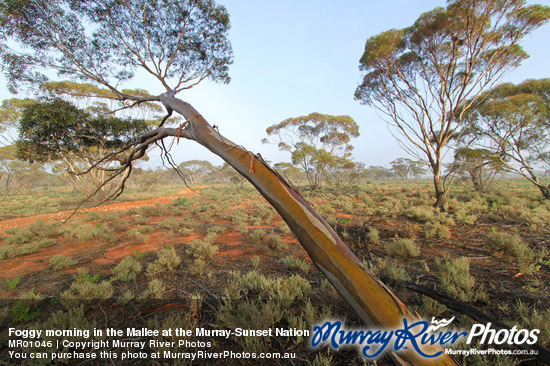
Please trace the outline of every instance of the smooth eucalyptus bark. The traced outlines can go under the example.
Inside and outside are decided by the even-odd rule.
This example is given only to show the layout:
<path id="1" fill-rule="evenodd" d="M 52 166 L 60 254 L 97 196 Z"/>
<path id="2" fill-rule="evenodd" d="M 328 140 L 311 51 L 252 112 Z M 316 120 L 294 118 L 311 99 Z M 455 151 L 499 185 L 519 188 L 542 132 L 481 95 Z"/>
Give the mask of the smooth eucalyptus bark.
<path id="1" fill-rule="evenodd" d="M 311 207 L 303 198 L 259 157 L 226 139 L 215 129 L 189 104 L 173 97 L 167 93 L 160 96 L 162 102 L 169 110 L 173 110 L 184 116 L 188 123 L 181 131 L 172 129 L 170 134 L 196 141 L 224 160 L 250 181 L 253 185 L 277 211 L 288 225 L 308 254 L 313 262 L 324 274 L 344 299 L 355 311 L 365 324 L 379 328 L 402 328 L 404 317 L 412 321 L 418 320 L 394 294 L 370 272 L 349 249 L 332 229 Z M 390 355 L 395 362 L 404 365 L 410 364 L 419 365 L 457 365 L 456 361 L 444 353 L 435 359 L 424 358 L 410 348 Z M 426 354 L 434 354 L 442 351 L 441 347 L 430 346 L 422 348 Z"/>
<path id="2" fill-rule="evenodd" d="M 447 198 L 447 191 L 444 187 L 440 176 L 436 176 L 438 177 L 434 177 L 434 183 L 436 199 L 436 204 L 435 202 L 434 207 L 436 207 L 442 212 L 448 212 L 449 210 L 449 204 Z"/>

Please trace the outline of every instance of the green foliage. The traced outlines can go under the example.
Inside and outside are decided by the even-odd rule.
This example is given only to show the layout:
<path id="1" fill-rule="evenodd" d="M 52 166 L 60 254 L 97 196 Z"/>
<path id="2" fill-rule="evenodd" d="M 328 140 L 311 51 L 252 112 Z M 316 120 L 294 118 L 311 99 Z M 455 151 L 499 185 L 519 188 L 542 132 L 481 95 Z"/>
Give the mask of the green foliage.
<path id="1" fill-rule="evenodd" d="M 291 153 L 292 163 L 301 167 L 305 172 L 310 185 L 314 188 L 320 187 L 326 169 L 332 164 L 342 164 L 342 159 L 348 161 L 353 147 L 350 143 L 351 139 L 359 136 L 359 126 L 350 116 L 336 116 L 313 113 L 306 116 L 286 119 L 278 124 L 268 127 L 266 131 L 269 137 L 273 138 L 279 149 Z M 263 139 L 264 144 L 270 140 Z"/>
<path id="2" fill-rule="evenodd" d="M 225 231 L 226 229 L 225 227 L 216 225 L 217 226 L 212 226 L 208 228 L 207 229 L 207 237 L 212 237 L 215 235 L 219 235 Z"/>
<path id="3" fill-rule="evenodd" d="M 95 283 L 89 280 L 81 281 L 77 280 L 72 283 L 70 288 L 62 293 L 60 297 L 61 299 L 61 303 L 68 309 L 74 308 L 82 304 L 88 306 L 90 306 L 94 301 L 110 299 L 114 294 L 114 290 L 111 283 L 107 281 L 103 281 L 99 283 Z"/>
<path id="4" fill-rule="evenodd" d="M 134 293 L 130 290 L 126 290 L 118 297 L 117 301 L 119 304 L 124 305 L 126 304 L 135 298 Z"/>
<path id="5" fill-rule="evenodd" d="M 385 269 L 387 273 L 387 275 L 391 278 L 404 281 L 408 281 L 412 278 L 410 276 L 405 269 L 394 263 L 388 263 Z"/>
<path id="6" fill-rule="evenodd" d="M 522 242 L 515 249 L 516 256 L 518 261 L 519 271 L 526 275 L 533 275 L 538 271 L 543 260 L 549 253 L 547 248 L 543 247 L 536 249 L 532 249 L 526 244 Z"/>
<path id="7" fill-rule="evenodd" d="M 80 268 L 76 271 L 78 272 L 73 276 L 74 280 L 78 283 L 95 283 L 99 280 L 100 276 L 99 274 L 93 275 L 95 276 L 90 276 L 89 271 L 85 269 Z"/>
<path id="8" fill-rule="evenodd" d="M 309 365 L 314 366 L 331 366 L 332 362 L 333 356 L 328 353 L 328 351 L 327 350 L 326 355 L 321 352 L 317 353 L 313 362 L 309 362 Z"/>
<path id="9" fill-rule="evenodd" d="M 90 337 L 80 336 L 74 336 L 69 339 L 72 341 L 96 341 L 103 338 L 94 335 L 93 329 L 98 327 L 96 321 L 86 316 L 86 308 L 84 304 L 80 304 L 65 310 L 59 310 L 51 315 L 43 322 L 41 322 L 33 325 L 29 328 L 37 330 L 43 330 L 42 334 L 45 334 L 44 330 L 71 329 L 85 330 L 90 332 Z M 43 347 L 29 347 L 24 350 L 29 353 L 44 352 L 69 352 L 69 347 L 49 348 Z M 40 339 L 43 341 L 50 341 L 55 345 L 58 340 L 61 346 L 61 341 L 67 338 L 62 336 L 44 336 Z M 44 365 L 44 359 L 36 359 L 34 363 L 30 358 L 28 364 L 35 366 L 39 366 Z"/>
<path id="10" fill-rule="evenodd" d="M 307 276 L 307 275 L 309 271 L 309 263 L 302 259 L 297 258 L 291 255 L 288 255 L 282 259 L 283 264 L 287 267 L 294 268 L 292 267 L 297 268 L 300 270 Z"/>
<path id="11" fill-rule="evenodd" d="M 523 324 L 526 329 L 539 329 L 540 331 L 538 338 L 540 344 L 548 344 L 550 341 L 550 330 L 547 325 L 550 324 L 550 309 L 539 309 L 535 306 L 531 307 L 528 306 L 520 300 L 518 300 L 516 306 L 516 311 L 519 315 Z"/>
<path id="12" fill-rule="evenodd" d="M 138 214 L 140 214 L 144 217 L 148 218 L 155 217 L 168 216 L 170 213 L 169 205 L 162 205 L 157 203 L 153 206 L 144 206 L 139 208 L 138 210 Z"/>
<path id="13" fill-rule="evenodd" d="M 379 232 L 376 228 L 372 227 L 369 227 L 369 230 L 366 236 L 367 241 L 370 243 L 374 244 L 378 244 L 380 239 L 379 238 Z"/>
<path id="14" fill-rule="evenodd" d="M 446 7 L 438 7 L 421 15 L 410 27 L 385 31 L 368 39 L 360 63 L 360 68 L 364 73 L 362 80 L 355 93 L 355 98 L 363 103 L 376 108 L 386 116 L 404 144 L 412 151 L 422 151 L 433 175 L 437 206 L 444 211 L 448 210 L 446 181 L 442 179 L 443 158 L 449 150 L 448 143 L 456 136 L 456 132 L 469 125 L 465 112 L 473 106 L 467 99 L 484 100 L 481 94 L 506 72 L 518 66 L 528 56 L 518 43 L 532 31 L 544 25 L 550 18 L 550 7 L 537 5 L 527 5 L 525 1 L 505 0 L 471 1 L 467 0 L 448 1 Z"/>
<path id="15" fill-rule="evenodd" d="M 11 244 L 18 245 L 28 243 L 32 241 L 37 237 L 36 233 L 28 228 L 15 227 L 6 230 L 5 232 L 10 235 L 3 240 L 9 245 Z"/>
<path id="16" fill-rule="evenodd" d="M 132 254 L 136 259 L 140 259 L 144 257 L 147 253 L 148 252 L 141 252 L 136 249 Z"/>
<path id="17" fill-rule="evenodd" d="M 241 211 L 236 211 L 232 213 L 231 218 L 232 222 L 236 224 L 242 224 L 247 222 L 249 218 L 247 214 Z"/>
<path id="18" fill-rule="evenodd" d="M 441 276 L 441 288 L 451 296 L 463 301 L 473 301 L 484 298 L 485 294 L 480 288 L 476 288 L 474 277 L 470 275 L 470 260 L 466 257 L 454 258 L 444 257 L 444 260 L 437 260 L 436 263 L 439 268 Z"/>
<path id="19" fill-rule="evenodd" d="M 193 265 L 189 268 L 192 275 L 200 276 L 203 275 L 205 266 L 206 266 L 206 261 L 200 258 L 196 258 L 193 262 Z"/>
<path id="20" fill-rule="evenodd" d="M 19 283 L 22 277 L 20 276 L 19 276 L 12 279 L 6 279 L 6 281 L 10 289 L 15 289 Z"/>
<path id="21" fill-rule="evenodd" d="M 39 293 L 35 293 L 33 288 L 33 290 L 27 291 L 23 293 L 20 295 L 20 299 L 26 303 L 32 305 L 37 304 L 39 301 L 43 300 L 43 296 Z"/>
<path id="22" fill-rule="evenodd" d="M 272 249 L 277 252 L 283 252 L 287 250 L 289 246 L 288 243 L 279 236 L 275 234 L 271 234 L 265 239 L 265 243 Z"/>
<path id="23" fill-rule="evenodd" d="M 55 98 L 38 101 L 26 107 L 21 116 L 18 127 L 19 137 L 17 144 L 17 156 L 27 161 L 49 162 L 53 164 L 53 170 L 61 174 L 63 178 L 77 189 L 89 196 L 96 195 L 100 199 L 106 198 L 120 189 L 119 184 L 122 179 L 105 173 L 115 164 L 126 158 L 127 151 L 121 148 L 141 134 L 149 130 L 150 126 L 146 121 L 127 118 L 114 117 L 107 114 L 94 114 L 80 109 L 66 100 Z M 109 179 L 107 184 L 101 185 Z"/>
<path id="24" fill-rule="evenodd" d="M 72 227 L 64 228 L 63 234 L 67 237 L 71 238 L 75 238 L 81 241 L 89 241 L 95 238 L 103 239 L 111 243 L 116 242 L 117 238 L 115 234 L 114 229 L 104 224 L 99 223 L 94 225 L 88 224 L 78 224 Z"/>
<path id="25" fill-rule="evenodd" d="M 137 228 L 133 228 L 127 231 L 126 234 L 129 238 L 137 241 L 138 242 L 143 243 L 147 241 L 148 239 L 148 235 L 143 234 L 143 228 L 145 227 L 141 227 Z"/>
<path id="26" fill-rule="evenodd" d="M 424 229 L 425 234 L 427 238 L 447 239 L 451 238 L 451 233 L 449 229 L 445 226 L 437 222 L 435 223 L 429 222 L 425 224 Z"/>
<path id="27" fill-rule="evenodd" d="M 250 233 L 250 237 L 255 241 L 261 240 L 266 234 L 265 230 L 261 229 L 256 229 L 251 232 Z"/>
<path id="28" fill-rule="evenodd" d="M 0 260 L 3 260 L 8 258 L 12 258 L 16 256 L 16 246 L 14 245 L 3 245 L 5 246 L 0 246 Z"/>
<path id="29" fill-rule="evenodd" d="M 28 229 L 34 233 L 38 236 L 42 238 L 50 238 L 58 234 L 57 228 L 57 224 L 55 223 L 47 223 L 42 220 L 38 219 L 39 220 L 36 220 L 28 226 Z"/>
<path id="30" fill-rule="evenodd" d="M 162 169 L 158 168 L 154 170 L 152 169 L 145 170 L 137 168 L 136 167 L 131 177 L 131 182 L 142 190 L 145 191 L 152 191 L 156 189 L 160 186 L 167 183 L 168 180 Z M 183 208 L 184 206 L 175 205 L 175 207 L 179 208 Z M 174 201 L 172 202 L 173 206 L 175 201 Z"/>
<path id="31" fill-rule="evenodd" d="M 497 251 L 500 251 L 504 253 L 512 253 L 517 252 L 520 247 L 522 247 L 523 243 L 522 239 L 516 234 L 511 234 L 503 232 L 493 231 L 487 235 L 487 242 L 491 248 Z"/>
<path id="32" fill-rule="evenodd" d="M 181 260 L 179 256 L 178 256 L 173 247 L 169 248 L 164 248 L 160 249 L 157 253 L 157 260 L 151 263 L 147 267 L 146 272 L 148 277 L 154 277 L 162 273 L 174 271 L 173 270 L 180 264 Z"/>
<path id="33" fill-rule="evenodd" d="M 165 287 L 163 283 L 160 279 L 156 278 L 152 279 L 148 282 L 147 289 L 140 297 L 141 300 L 150 299 L 161 299 L 163 298 L 163 294 L 165 290 Z"/>
<path id="34" fill-rule="evenodd" d="M 420 247 L 413 239 L 401 238 L 394 238 L 388 248 L 390 251 L 394 252 L 400 256 L 406 258 L 418 257 L 420 254 Z"/>
<path id="35" fill-rule="evenodd" d="M 487 193 L 488 192 L 492 184 L 497 173 L 503 170 L 503 164 L 498 156 L 492 153 L 487 149 L 474 149 L 467 147 L 463 147 L 456 150 L 451 169 L 456 172 L 460 176 L 470 180 L 473 186 L 475 191 Z"/>
<path id="36" fill-rule="evenodd" d="M 437 317 L 447 310 L 446 306 L 426 296 L 422 296 L 422 304 L 419 306 L 411 306 L 411 310 L 413 310 L 420 314 L 421 314 L 425 317 Z"/>
<path id="37" fill-rule="evenodd" d="M 70 257 L 65 256 L 61 255 L 56 255 L 52 257 L 49 260 L 50 265 L 55 269 L 62 269 L 73 266 L 77 263 L 77 261 Z"/>
<path id="38" fill-rule="evenodd" d="M 223 328 L 264 329 L 268 329 L 276 324 L 295 309 L 294 305 L 308 294 L 311 286 L 307 280 L 299 276 L 294 276 L 284 279 L 270 279 L 253 270 L 245 275 L 237 274 L 227 287 L 225 293 L 226 298 L 219 310 L 219 314 L 216 321 L 217 325 Z M 259 337 L 243 337 L 240 341 L 248 352 L 266 351 L 269 340 Z M 249 299 L 250 294 L 255 294 L 260 298 Z"/>
<path id="39" fill-rule="evenodd" d="M 415 206 L 405 211 L 404 214 L 406 217 L 420 222 L 427 222 L 431 220 L 435 217 L 436 213 L 433 208 L 434 207 L 426 206 Z"/>
<path id="40" fill-rule="evenodd" d="M 164 220 L 157 224 L 157 227 L 162 229 L 174 231 L 178 231 L 181 227 L 182 226 L 180 221 L 176 218 L 169 218 Z"/>
<path id="41" fill-rule="evenodd" d="M 142 269 L 142 265 L 132 256 L 128 256 L 123 258 L 121 262 L 117 264 L 117 266 L 112 269 L 112 273 L 115 279 L 123 281 L 128 281 L 136 277 Z"/>
<path id="42" fill-rule="evenodd" d="M 189 243 L 186 252 L 196 258 L 199 258 L 205 261 L 212 259 L 214 255 L 219 251 L 219 247 L 209 242 L 198 239 Z"/>
<path id="43" fill-rule="evenodd" d="M 253 256 L 251 259 L 252 266 L 253 266 L 255 270 L 257 270 L 261 261 L 260 257 L 258 256 Z"/>
<path id="44" fill-rule="evenodd" d="M 399 158 L 389 163 L 392 167 L 392 173 L 399 178 L 404 180 L 408 179 L 412 177 L 417 178 L 426 172 L 423 161 L 414 161 L 410 159 L 406 158 Z"/>
<path id="45" fill-rule="evenodd" d="M 191 184 L 195 184 L 204 183 L 210 174 L 212 174 L 215 170 L 213 165 L 209 161 L 203 160 L 192 160 L 190 161 L 186 161 L 178 165 L 178 167 L 181 172 L 186 183 Z"/>
<path id="46" fill-rule="evenodd" d="M 172 200 L 172 205 L 178 207 L 186 207 L 190 205 L 191 203 L 190 199 L 186 197 L 178 197 L 178 198 L 173 201 Z"/>
<path id="47" fill-rule="evenodd" d="M 26 302 L 20 299 L 14 303 L 11 309 L 11 315 L 14 320 L 20 323 L 26 323 L 31 321 L 37 318 L 40 314 L 40 310 L 38 309 L 31 311 L 30 306 L 27 306 Z"/>
<path id="48" fill-rule="evenodd" d="M 264 204 L 259 204 L 255 206 L 255 207 L 258 214 L 264 221 L 266 225 L 270 225 L 273 220 L 274 215 L 274 211 L 272 207 Z"/>
<path id="49" fill-rule="evenodd" d="M 23 193 L 30 188 L 34 186 L 41 176 L 48 174 L 42 172 L 43 167 L 38 164 L 32 164 L 20 160 L 16 158 L 16 148 L 14 144 L 4 146 L 0 146 L 0 196 L 5 197 L 12 196 Z M 5 100 L 0 108 L 0 132 L 7 130 L 3 127 L 11 128 L 11 126 L 3 126 L 6 120 L 3 120 L 3 108 L 6 102 Z M 11 143 L 10 138 L 4 135 L 3 138 Z"/>
<path id="50" fill-rule="evenodd" d="M 118 85 L 134 76 L 136 68 L 146 68 L 151 72 L 147 65 L 157 64 L 155 77 L 168 89 L 177 92 L 191 87 L 206 78 L 219 82 L 229 82 L 228 66 L 232 61 L 231 47 L 226 37 L 229 29 L 229 16 L 224 7 L 209 1 L 202 1 L 197 4 L 189 1 L 142 3 L 125 2 L 121 3 L 72 3 L 64 1 L 53 4 L 42 1 L 32 2 L 9 1 L 0 11 L 0 25 L 5 36 L 2 40 L 4 69 L 10 90 L 14 92 L 21 83 L 39 84 L 46 78 L 43 74 L 44 69 L 63 70 L 63 75 L 75 79 L 86 79 L 110 87 L 104 90 L 93 86 L 77 92 L 83 94 L 115 98 L 124 94 L 125 90 L 117 90 Z M 144 97 L 149 96 L 144 91 L 131 93 Z M 63 14 L 58 18 L 52 18 L 50 14 Z M 147 19 L 147 27 L 143 25 L 143 19 Z"/>
<path id="51" fill-rule="evenodd" d="M 500 166 L 520 174 L 539 189 L 545 199 L 550 199 L 550 188 L 540 181 L 537 170 L 547 170 L 550 166 L 548 158 L 550 151 L 549 147 L 550 133 L 547 128 L 550 115 L 550 79 L 529 79 L 518 85 L 508 83 L 502 84 L 485 93 L 467 114 L 471 123 L 463 137 L 464 143 L 474 142 L 480 151 L 486 151 Z M 543 8 L 549 13 L 548 8 Z"/>

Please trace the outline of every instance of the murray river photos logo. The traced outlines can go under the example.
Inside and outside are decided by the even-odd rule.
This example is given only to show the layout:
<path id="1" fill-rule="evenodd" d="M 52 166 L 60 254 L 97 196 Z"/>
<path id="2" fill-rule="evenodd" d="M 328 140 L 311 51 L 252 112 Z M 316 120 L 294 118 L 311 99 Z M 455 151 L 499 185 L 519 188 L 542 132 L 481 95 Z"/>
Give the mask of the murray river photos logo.
<path id="1" fill-rule="evenodd" d="M 313 348 L 329 344 L 334 350 L 343 347 L 356 347 L 360 350 L 362 355 L 368 358 L 376 358 L 387 351 L 397 351 L 411 347 L 420 355 L 427 358 L 434 358 L 440 356 L 444 351 L 440 349 L 433 353 L 426 353 L 427 346 L 439 345 L 444 348 L 448 348 L 455 344 L 465 341 L 466 345 L 478 340 L 480 344 L 495 345 L 501 345 L 505 344 L 512 345 L 533 344 L 537 342 L 540 330 L 536 329 L 531 330 L 519 329 L 515 326 L 510 329 L 494 329 L 490 323 L 484 324 L 474 324 L 469 331 L 445 330 L 453 322 L 454 317 L 448 320 L 444 319 L 437 320 L 433 317 L 431 323 L 423 320 L 414 322 L 404 318 L 402 327 L 394 329 L 346 329 L 339 320 L 333 321 L 327 321 L 323 324 L 314 326 L 310 343 Z"/>

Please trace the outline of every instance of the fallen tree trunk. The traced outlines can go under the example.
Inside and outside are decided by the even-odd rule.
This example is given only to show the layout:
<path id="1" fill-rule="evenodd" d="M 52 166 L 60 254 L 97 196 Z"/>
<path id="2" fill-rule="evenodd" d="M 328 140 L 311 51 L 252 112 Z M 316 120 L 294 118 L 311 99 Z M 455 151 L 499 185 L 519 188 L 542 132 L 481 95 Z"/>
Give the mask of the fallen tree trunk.
<path id="1" fill-rule="evenodd" d="M 168 92 L 159 97 L 167 109 L 180 113 L 186 120 L 184 127 L 179 129 L 164 129 L 163 134 L 194 140 L 227 162 L 248 180 L 278 212 L 307 252 L 313 262 L 322 272 L 345 300 L 354 310 L 365 324 L 378 328 L 390 329 L 403 327 L 403 318 L 413 321 L 418 320 L 394 294 L 370 272 L 342 241 L 327 223 L 316 213 L 302 196 L 297 192 L 278 174 L 274 171 L 258 156 L 226 139 L 215 129 L 189 104 L 174 97 Z M 412 346 L 389 355 L 396 363 L 404 365 L 458 365 L 454 359 L 443 352 L 439 357 L 430 359 L 423 357 L 414 351 Z M 427 354 L 434 354 L 443 350 L 439 346 L 424 346 L 423 351 Z"/>
<path id="2" fill-rule="evenodd" d="M 394 285 L 403 286 L 410 290 L 429 297 L 448 307 L 473 319 L 483 324 L 491 323 L 492 328 L 498 330 L 505 329 L 510 331 L 511 327 L 497 319 L 479 310 L 473 306 L 459 300 L 436 291 L 428 287 L 402 280 L 392 279 L 388 277 L 384 277 L 383 280 L 393 287 Z M 521 349 L 529 351 L 535 351 L 534 357 L 546 364 L 550 365 L 550 351 L 538 344 L 531 344 L 523 343 L 523 344 L 514 345 Z"/>

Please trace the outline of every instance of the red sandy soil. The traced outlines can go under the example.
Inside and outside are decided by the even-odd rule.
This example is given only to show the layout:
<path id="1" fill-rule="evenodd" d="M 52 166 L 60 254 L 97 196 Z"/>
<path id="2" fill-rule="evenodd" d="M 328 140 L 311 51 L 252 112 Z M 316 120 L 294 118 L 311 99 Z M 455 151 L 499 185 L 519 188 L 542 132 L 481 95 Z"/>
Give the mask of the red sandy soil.
<path id="1" fill-rule="evenodd" d="M 128 210 L 132 208 L 138 208 L 144 206 L 151 206 L 157 204 L 164 204 L 172 202 L 175 199 L 179 197 L 188 197 L 193 196 L 199 193 L 201 189 L 207 187 L 206 185 L 187 188 L 180 191 L 173 195 L 144 200 L 124 202 L 96 207 L 84 209 L 80 211 L 93 212 L 107 212 Z M 19 218 L 0 221 L 0 234 L 6 230 L 15 227 L 25 227 L 37 220 L 42 220 L 46 222 L 61 222 L 70 217 L 70 215 L 74 213 L 74 209 L 67 211 L 62 211 L 54 213 Z"/>
<path id="2" fill-rule="evenodd" d="M 92 264 L 102 266 L 118 262 L 123 258 L 137 251 L 142 252 L 151 252 L 172 243 L 161 234 L 152 233 L 146 243 L 136 243 L 130 242 L 114 244 L 93 241 L 79 242 L 72 241 L 62 242 L 50 247 L 42 248 L 36 253 L 3 261 L 0 271 L 0 278 L 12 278 L 29 274 L 50 267 L 49 259 L 56 255 L 71 256 L 75 258 L 83 257 L 94 258 Z M 191 188 L 184 189 L 173 195 L 144 200 L 117 203 L 86 209 L 87 212 L 102 212 L 123 211 L 128 209 L 169 203 L 179 197 L 189 197 L 198 194 L 204 185 Z M 37 220 L 42 220 L 46 222 L 61 222 L 75 212 L 73 210 L 0 221 L 0 234 L 12 227 L 25 227 Z M 190 240 L 198 239 L 191 236 Z"/>

